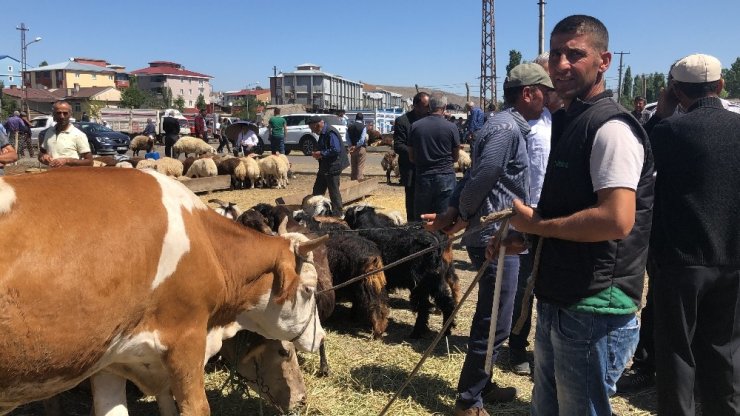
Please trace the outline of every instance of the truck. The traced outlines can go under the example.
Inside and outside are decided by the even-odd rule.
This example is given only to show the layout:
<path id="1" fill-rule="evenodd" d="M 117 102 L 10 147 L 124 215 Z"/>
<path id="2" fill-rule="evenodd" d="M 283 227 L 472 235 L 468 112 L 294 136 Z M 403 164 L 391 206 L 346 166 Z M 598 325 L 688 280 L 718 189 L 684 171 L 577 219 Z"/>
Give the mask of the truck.
<path id="1" fill-rule="evenodd" d="M 187 120 L 179 110 L 173 109 L 160 110 L 158 109 L 138 109 L 116 108 L 102 108 L 99 113 L 102 121 L 106 122 L 112 130 L 122 132 L 132 136 L 139 134 L 143 131 L 150 117 L 155 123 L 157 136 L 163 136 L 162 121 L 166 113 L 173 110 L 180 125 L 180 135 L 190 135 L 190 130 Z"/>
<path id="2" fill-rule="evenodd" d="M 363 113 L 365 125 L 373 125 L 376 130 L 383 134 L 387 134 L 392 133 L 392 127 L 395 119 L 403 115 L 403 110 L 399 108 L 394 108 L 390 109 L 362 110 L 346 110 L 346 116 L 349 122 L 354 121 L 357 113 Z"/>

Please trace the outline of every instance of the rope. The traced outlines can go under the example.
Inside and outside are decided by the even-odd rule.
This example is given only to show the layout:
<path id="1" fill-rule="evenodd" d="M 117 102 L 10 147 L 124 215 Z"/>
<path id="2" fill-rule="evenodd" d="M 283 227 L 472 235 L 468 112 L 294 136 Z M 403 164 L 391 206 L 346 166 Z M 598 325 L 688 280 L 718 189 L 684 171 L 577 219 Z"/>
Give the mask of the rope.
<path id="1" fill-rule="evenodd" d="M 420 360 L 400 388 L 395 392 L 393 396 L 379 414 L 379 416 L 384 416 L 403 390 L 410 384 L 411 380 L 418 372 L 426 360 L 449 328 L 460 309 L 480 280 L 490 264 L 490 259 L 486 259 L 478 271 L 476 275 L 447 320 L 445 322 L 433 341 L 425 351 Z M 513 214 L 513 209 L 508 209 L 482 217 L 480 227 L 489 223 L 501 221 L 510 218 Z M 500 237 L 505 227 L 502 226 L 496 234 Z M 454 238 L 462 237 L 465 233 L 462 233 Z"/>

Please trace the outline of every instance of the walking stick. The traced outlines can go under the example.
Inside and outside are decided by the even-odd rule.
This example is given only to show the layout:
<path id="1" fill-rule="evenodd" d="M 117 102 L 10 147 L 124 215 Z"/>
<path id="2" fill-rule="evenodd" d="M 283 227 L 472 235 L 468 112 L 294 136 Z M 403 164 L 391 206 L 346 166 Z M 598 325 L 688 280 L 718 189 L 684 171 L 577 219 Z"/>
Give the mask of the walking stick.
<path id="1" fill-rule="evenodd" d="M 493 366 L 492 359 L 493 350 L 495 339 L 495 334 L 497 327 L 497 320 L 500 301 L 501 287 L 503 278 L 504 264 L 506 252 L 506 248 L 503 244 L 503 240 L 507 237 L 508 231 L 509 218 L 507 218 L 501 224 L 502 230 L 499 241 L 500 245 L 498 257 L 493 299 L 487 346 L 485 365 L 484 368 L 487 375 L 491 375 Z"/>

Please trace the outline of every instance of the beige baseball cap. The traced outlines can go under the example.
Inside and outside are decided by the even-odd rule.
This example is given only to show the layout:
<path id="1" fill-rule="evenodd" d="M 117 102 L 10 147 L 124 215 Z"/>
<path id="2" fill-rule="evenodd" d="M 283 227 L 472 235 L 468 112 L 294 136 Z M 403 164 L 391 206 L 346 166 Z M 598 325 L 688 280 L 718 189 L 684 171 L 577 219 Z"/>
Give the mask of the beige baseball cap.
<path id="1" fill-rule="evenodd" d="M 671 66 L 670 74 L 673 79 L 680 82 L 691 83 L 704 83 L 716 81 L 721 78 L 721 64 L 719 60 L 712 56 L 704 54 L 692 54 L 679 60 Z"/>
<path id="2" fill-rule="evenodd" d="M 526 63 L 515 66 L 510 71 L 504 82 L 504 89 L 532 85 L 543 85 L 550 88 L 554 88 L 551 79 L 543 67 L 538 64 L 532 63 Z"/>

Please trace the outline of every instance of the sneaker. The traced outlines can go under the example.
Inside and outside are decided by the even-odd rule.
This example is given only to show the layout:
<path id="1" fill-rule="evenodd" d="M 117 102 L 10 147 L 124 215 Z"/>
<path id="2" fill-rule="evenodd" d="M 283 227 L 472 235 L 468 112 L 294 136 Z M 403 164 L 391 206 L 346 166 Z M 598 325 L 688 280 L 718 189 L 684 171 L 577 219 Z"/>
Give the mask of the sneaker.
<path id="1" fill-rule="evenodd" d="M 624 372 L 616 384 L 618 393 L 635 393 L 653 387 L 655 384 L 655 375 L 653 371 L 641 369 L 631 369 Z"/>
<path id="2" fill-rule="evenodd" d="M 489 414 L 484 408 L 480 407 L 475 407 L 463 409 L 456 407 L 453 414 L 455 416 L 489 416 Z"/>
<path id="3" fill-rule="evenodd" d="M 482 392 L 482 398 L 485 403 L 490 404 L 507 403 L 513 401 L 516 397 L 518 393 L 516 387 L 500 387 L 495 383 L 491 383 L 486 386 Z"/>
<path id="4" fill-rule="evenodd" d="M 509 364 L 513 372 L 518 375 L 531 375 L 531 369 L 530 364 L 527 357 L 526 351 L 522 352 L 516 352 L 510 349 L 509 356 Z"/>

